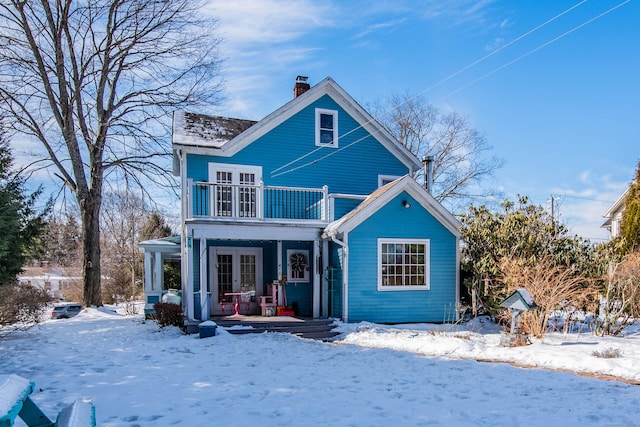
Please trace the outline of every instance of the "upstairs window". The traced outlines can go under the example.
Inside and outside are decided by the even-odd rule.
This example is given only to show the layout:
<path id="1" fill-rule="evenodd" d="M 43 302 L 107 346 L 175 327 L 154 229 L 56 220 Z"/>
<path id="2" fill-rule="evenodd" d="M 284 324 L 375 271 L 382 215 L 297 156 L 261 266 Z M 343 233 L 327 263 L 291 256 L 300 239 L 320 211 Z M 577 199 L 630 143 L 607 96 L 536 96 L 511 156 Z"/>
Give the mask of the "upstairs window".
<path id="1" fill-rule="evenodd" d="M 338 112 L 334 110 L 316 109 L 316 146 L 338 148 Z"/>

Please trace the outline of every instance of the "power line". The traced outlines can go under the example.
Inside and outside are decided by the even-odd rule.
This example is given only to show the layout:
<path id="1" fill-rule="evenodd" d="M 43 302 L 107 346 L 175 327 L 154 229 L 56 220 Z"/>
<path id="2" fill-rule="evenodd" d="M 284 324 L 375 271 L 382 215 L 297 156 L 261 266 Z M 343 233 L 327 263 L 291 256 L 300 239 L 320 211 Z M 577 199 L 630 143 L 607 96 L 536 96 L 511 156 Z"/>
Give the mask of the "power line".
<path id="1" fill-rule="evenodd" d="M 500 71 L 542 49 L 563 38 L 568 35 L 589 24 L 615 10 L 627 3 L 628 3 L 632 0 L 626 0 L 621 3 L 594 17 L 578 25 L 570 30 L 535 48 L 507 63 L 500 66 L 480 77 L 472 81 L 449 93 L 440 99 L 446 98 L 465 89 L 470 86 Z"/>
<path id="2" fill-rule="evenodd" d="M 464 67 L 456 72 L 443 79 L 419 93 L 417 94 L 423 94 L 430 91 L 458 75 L 500 52 L 505 49 L 540 29 L 576 8 L 587 2 L 589 0 L 584 0 L 578 3 L 530 30 L 506 44 L 502 46 L 481 58 Z"/>
<path id="3" fill-rule="evenodd" d="M 542 49 L 602 17 L 631 1 L 632 0 L 626 0 L 621 3 L 596 16 L 588 20 L 555 38 L 533 49 L 517 58 L 462 86 L 450 93 L 440 99 L 446 98 L 465 89 L 521 60 Z M 456 76 L 482 62 L 490 57 L 512 45 L 578 7 L 589 0 L 583 0 L 578 3 L 530 30 L 493 52 L 475 61 L 413 96 L 407 102 L 429 91 Z M 275 169 L 270 173 L 275 177 L 290 173 L 319 162 L 367 138 L 367 135 L 343 147 L 317 159 L 299 166 L 279 172 L 283 169 L 301 160 L 325 147 L 319 147 Z M 337 138 L 338 141 L 353 132 L 372 122 L 372 119 L 365 123 L 351 130 L 347 133 Z M 391 110 L 387 110 L 380 115 L 384 116 Z"/>

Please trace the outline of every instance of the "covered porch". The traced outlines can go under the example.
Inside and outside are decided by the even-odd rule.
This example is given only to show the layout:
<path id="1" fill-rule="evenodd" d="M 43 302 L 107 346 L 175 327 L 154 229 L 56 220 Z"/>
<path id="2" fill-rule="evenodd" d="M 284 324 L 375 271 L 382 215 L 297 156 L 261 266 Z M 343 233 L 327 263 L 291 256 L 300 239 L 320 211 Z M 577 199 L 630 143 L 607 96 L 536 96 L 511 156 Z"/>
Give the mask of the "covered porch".
<path id="1" fill-rule="evenodd" d="M 250 228 L 245 235 L 240 228 L 218 227 L 211 224 L 188 226 L 188 237 L 185 243 L 186 265 L 192 268 L 183 268 L 183 306 L 188 319 L 202 321 L 232 315 L 251 315 L 255 316 L 278 315 L 277 308 L 288 309 L 286 314 L 312 318 L 328 317 L 327 300 L 322 284 L 323 254 L 328 244 L 320 239 L 319 228 L 309 227 L 278 227 L 261 225 L 255 226 L 243 225 Z M 237 238 L 243 235 L 252 237 L 245 239 Z"/>
<path id="2" fill-rule="evenodd" d="M 168 292 L 168 288 L 165 284 L 165 263 L 172 262 L 180 264 L 181 260 L 181 239 L 179 235 L 169 237 L 144 241 L 139 243 L 140 248 L 144 251 L 144 285 L 145 315 L 154 313 L 153 305 L 161 301 L 164 294 Z"/>

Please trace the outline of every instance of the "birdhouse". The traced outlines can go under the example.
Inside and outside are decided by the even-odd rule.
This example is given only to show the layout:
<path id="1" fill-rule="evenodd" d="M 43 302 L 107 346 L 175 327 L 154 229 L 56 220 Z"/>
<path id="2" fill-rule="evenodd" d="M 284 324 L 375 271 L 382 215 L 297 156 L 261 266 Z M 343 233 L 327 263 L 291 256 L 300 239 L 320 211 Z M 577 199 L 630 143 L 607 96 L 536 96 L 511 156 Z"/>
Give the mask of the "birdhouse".
<path id="1" fill-rule="evenodd" d="M 521 312 L 530 310 L 534 309 L 536 305 L 533 299 L 528 291 L 524 288 L 520 288 L 515 291 L 502 302 L 500 303 L 500 307 L 504 307 L 513 310 L 517 310 Z"/>
<path id="2" fill-rule="evenodd" d="M 501 307 L 508 308 L 512 315 L 511 324 L 511 330 L 509 335 L 503 334 L 502 337 L 502 345 L 511 347 L 514 346 L 525 345 L 528 341 L 528 336 L 522 333 L 521 320 L 521 316 L 524 311 L 528 311 L 534 309 L 536 306 L 535 302 L 528 291 L 524 288 L 519 288 L 510 295 L 502 302 L 498 305 Z"/>

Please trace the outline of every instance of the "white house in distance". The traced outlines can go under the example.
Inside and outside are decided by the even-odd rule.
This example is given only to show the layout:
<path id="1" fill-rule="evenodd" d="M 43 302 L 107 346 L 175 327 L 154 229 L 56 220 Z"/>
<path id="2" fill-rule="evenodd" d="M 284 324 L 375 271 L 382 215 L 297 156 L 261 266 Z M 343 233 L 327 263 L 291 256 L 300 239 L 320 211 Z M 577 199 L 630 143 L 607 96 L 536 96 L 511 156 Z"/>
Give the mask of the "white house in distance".
<path id="1" fill-rule="evenodd" d="M 618 199 L 608 210 L 603 216 L 607 220 L 603 223 L 602 227 L 608 229 L 610 234 L 610 239 L 613 239 L 619 235 L 620 231 L 621 224 L 623 212 L 625 207 L 625 200 L 629 192 L 629 186 L 625 191 Z"/>
<path id="2" fill-rule="evenodd" d="M 72 269 L 67 269 L 60 267 L 37 266 L 37 267 L 30 266 L 24 268 L 23 273 L 18 276 L 18 282 L 22 284 L 29 284 L 43 289 L 53 298 L 60 300 L 65 300 L 65 292 L 74 287 L 82 286 L 82 277 L 79 271 Z"/>

